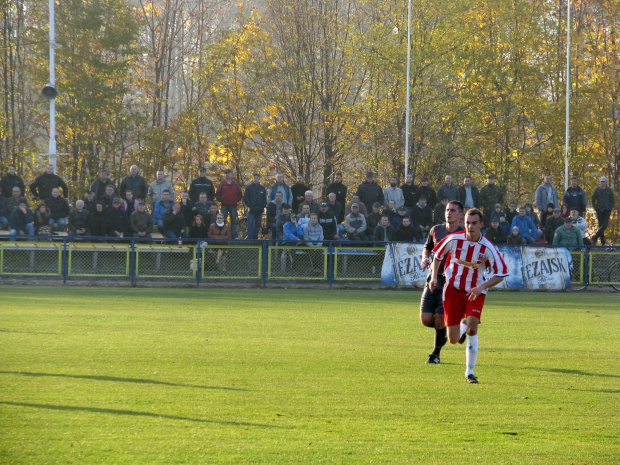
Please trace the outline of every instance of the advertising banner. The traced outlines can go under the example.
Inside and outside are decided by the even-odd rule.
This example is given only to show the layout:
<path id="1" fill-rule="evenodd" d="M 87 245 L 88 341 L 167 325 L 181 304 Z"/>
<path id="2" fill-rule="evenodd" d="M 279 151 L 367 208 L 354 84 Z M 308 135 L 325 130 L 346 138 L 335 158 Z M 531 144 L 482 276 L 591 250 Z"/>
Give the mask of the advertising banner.
<path id="1" fill-rule="evenodd" d="M 509 276 L 500 283 L 496 288 L 501 289 L 516 289 L 525 288 L 533 290 L 561 290 L 570 289 L 572 258 L 568 249 L 551 247 L 518 247 L 503 245 L 497 247 L 509 270 Z M 387 245 L 382 269 L 381 284 L 387 286 L 412 286 L 418 288 L 423 288 L 429 273 L 429 269 L 422 269 L 420 264 L 423 244 L 391 243 Z M 487 269 L 487 277 L 492 276 Z"/>

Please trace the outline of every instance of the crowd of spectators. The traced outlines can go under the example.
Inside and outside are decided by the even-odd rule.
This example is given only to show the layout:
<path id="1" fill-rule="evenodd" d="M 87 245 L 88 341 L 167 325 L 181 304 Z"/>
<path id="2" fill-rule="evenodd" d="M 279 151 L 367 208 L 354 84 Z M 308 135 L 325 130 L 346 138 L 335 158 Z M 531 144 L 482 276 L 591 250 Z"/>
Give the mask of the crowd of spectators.
<path id="1" fill-rule="evenodd" d="M 616 199 L 606 177 L 600 177 L 600 185 L 591 195 L 591 205 L 597 216 L 598 228 L 591 238 L 586 236 L 589 226 L 584 217 L 588 205 L 586 193 L 578 184 L 578 179 L 573 177 L 569 188 L 560 196 L 548 173 L 535 191 L 534 203 L 525 203 L 519 206 L 513 201 L 506 204 L 505 189 L 498 185 L 496 176 L 491 174 L 480 190 L 467 175 L 460 186 L 456 186 L 451 175 L 446 175 L 443 184 L 435 191 L 424 176 L 417 186 L 409 173 L 401 186 L 397 177 L 391 177 L 389 186 L 382 188 L 376 181 L 373 171 L 366 172 L 364 181 L 353 191 L 343 184 L 341 173 L 336 173 L 324 199 L 318 199 L 300 175 L 291 187 L 285 181 L 283 174 L 277 173 L 273 185 L 262 185 L 259 172 L 243 189 L 234 179 L 232 170 L 227 169 L 219 185 L 206 177 L 206 169 L 201 167 L 197 178 L 191 181 L 189 189 L 178 194 L 163 170 L 157 171 L 155 180 L 148 185 L 135 164 L 117 186 L 105 169 L 90 187 L 85 197 L 76 201 L 72 210 L 68 205 L 69 190 L 62 178 L 55 174 L 50 166 L 28 186 L 34 200 L 34 214 L 25 196 L 26 186 L 12 165 L 0 182 L 0 227 L 9 231 L 9 238 L 43 236 L 65 231 L 71 237 L 151 238 L 154 230 L 169 239 L 207 239 L 238 240 L 239 202 L 246 206 L 246 240 L 257 240 L 260 236 L 288 244 L 319 246 L 325 241 L 342 240 L 374 244 L 389 242 L 423 242 L 432 226 L 443 222 L 445 206 L 450 200 L 460 200 L 466 208 L 479 208 L 484 212 L 485 235 L 495 244 L 527 244 L 544 243 L 572 246 L 606 243 L 605 232 Z"/>

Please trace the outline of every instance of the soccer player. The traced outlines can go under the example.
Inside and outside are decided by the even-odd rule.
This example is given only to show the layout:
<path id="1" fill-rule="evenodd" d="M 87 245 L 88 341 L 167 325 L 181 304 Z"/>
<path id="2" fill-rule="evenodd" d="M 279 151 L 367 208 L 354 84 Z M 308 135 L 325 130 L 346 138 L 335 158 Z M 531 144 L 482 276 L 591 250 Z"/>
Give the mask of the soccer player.
<path id="1" fill-rule="evenodd" d="M 430 274 L 421 296 L 420 307 L 420 320 L 423 325 L 435 329 L 435 346 L 426 363 L 435 364 L 440 364 L 440 351 L 447 341 L 447 330 L 444 322 L 442 289 L 445 282 L 443 271 L 445 260 L 439 264 L 437 288 L 433 291 L 429 290 Z M 445 222 L 432 227 L 427 238 L 422 255 L 421 267 L 426 269 L 432 262 L 432 249 L 446 236 L 454 232 L 463 231 L 460 222 L 463 217 L 464 208 L 460 201 L 452 200 L 445 207 Z"/>
<path id="2" fill-rule="evenodd" d="M 444 321 L 448 331 L 448 338 L 452 344 L 457 343 L 461 337 L 461 319 L 466 316 L 466 330 L 467 338 L 465 379 L 467 383 L 479 383 L 474 373 L 478 351 L 478 339 L 477 332 L 486 295 L 488 289 L 501 282 L 508 274 L 507 266 L 493 244 L 481 234 L 483 214 L 480 210 L 474 208 L 467 211 L 465 218 L 465 231 L 449 235 L 435 246 L 429 289 L 434 292 L 438 284 L 438 274 L 441 262 L 446 256 L 445 273 L 446 282 L 443 289 L 444 303 Z M 487 281 L 483 275 L 487 268 L 491 269 L 493 276 Z"/>

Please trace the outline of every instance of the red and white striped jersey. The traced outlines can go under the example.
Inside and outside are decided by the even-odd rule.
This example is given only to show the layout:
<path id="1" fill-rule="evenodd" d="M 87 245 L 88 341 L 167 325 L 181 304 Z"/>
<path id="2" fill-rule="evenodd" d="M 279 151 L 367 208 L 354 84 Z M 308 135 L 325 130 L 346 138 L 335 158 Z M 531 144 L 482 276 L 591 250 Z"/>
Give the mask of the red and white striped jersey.
<path id="1" fill-rule="evenodd" d="M 446 283 L 462 291 L 467 292 L 485 282 L 484 272 L 487 267 L 491 268 L 494 276 L 503 277 L 508 276 L 508 269 L 503 259 L 496 248 L 488 239 L 481 235 L 478 241 L 474 242 L 467 240 L 466 231 L 461 231 L 447 236 L 437 244 L 433 250 L 436 260 L 440 261 L 446 256 L 445 272 Z"/>

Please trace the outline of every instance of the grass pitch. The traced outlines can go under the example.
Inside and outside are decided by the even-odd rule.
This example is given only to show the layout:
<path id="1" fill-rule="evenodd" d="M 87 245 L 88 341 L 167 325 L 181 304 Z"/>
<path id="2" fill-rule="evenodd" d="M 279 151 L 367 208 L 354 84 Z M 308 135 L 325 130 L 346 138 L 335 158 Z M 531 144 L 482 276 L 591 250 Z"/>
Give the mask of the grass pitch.
<path id="1" fill-rule="evenodd" d="M 292 463 L 377 463 L 602 464 L 619 463 L 620 301 L 619 294 L 490 292 L 482 318 L 478 367 L 479 386 L 464 383 L 464 346 L 445 346 L 440 366 L 424 364 L 433 342 L 433 331 L 418 324 L 419 292 L 362 291 L 57 288 L 18 287 L 0 287 L 0 462 L 49 464 Z"/>

